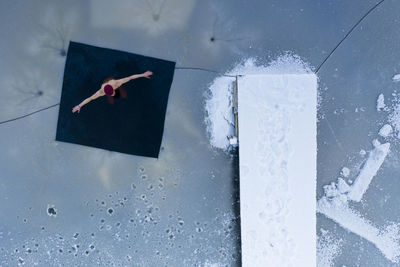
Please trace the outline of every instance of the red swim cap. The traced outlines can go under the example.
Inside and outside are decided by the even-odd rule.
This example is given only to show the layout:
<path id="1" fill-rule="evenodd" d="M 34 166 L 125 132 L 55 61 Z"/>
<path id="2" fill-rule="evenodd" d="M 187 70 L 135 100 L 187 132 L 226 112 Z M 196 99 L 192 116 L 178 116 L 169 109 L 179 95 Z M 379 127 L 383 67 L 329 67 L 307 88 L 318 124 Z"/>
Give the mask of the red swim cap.
<path id="1" fill-rule="evenodd" d="M 107 96 L 108 95 L 112 95 L 114 91 L 112 86 L 107 84 L 106 86 L 105 84 L 104 91 Z"/>

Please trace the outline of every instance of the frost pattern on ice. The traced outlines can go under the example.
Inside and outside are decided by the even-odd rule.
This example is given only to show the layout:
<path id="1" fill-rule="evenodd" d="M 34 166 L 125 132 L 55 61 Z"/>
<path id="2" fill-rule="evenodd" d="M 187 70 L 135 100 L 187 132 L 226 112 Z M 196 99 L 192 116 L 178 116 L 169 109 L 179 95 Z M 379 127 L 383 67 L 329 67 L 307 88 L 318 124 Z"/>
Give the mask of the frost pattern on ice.
<path id="1" fill-rule="evenodd" d="M 343 167 L 341 171 L 341 175 L 344 177 L 348 177 L 350 173 L 350 172 L 349 168 L 345 167 Z"/>

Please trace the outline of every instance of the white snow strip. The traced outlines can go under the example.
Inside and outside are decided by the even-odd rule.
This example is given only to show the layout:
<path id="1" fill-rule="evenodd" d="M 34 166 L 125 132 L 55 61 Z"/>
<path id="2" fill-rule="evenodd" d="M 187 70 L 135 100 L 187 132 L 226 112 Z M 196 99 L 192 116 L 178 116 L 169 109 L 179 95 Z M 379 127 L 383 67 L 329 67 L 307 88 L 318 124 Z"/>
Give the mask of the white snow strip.
<path id="1" fill-rule="evenodd" d="M 384 144 L 376 144 L 375 148 L 370 152 L 367 160 L 360 172 L 358 176 L 355 180 L 348 194 L 348 199 L 359 202 L 364 194 L 368 188 L 370 183 L 382 164 L 387 155 L 389 151 L 390 146 L 389 142 Z"/>
<path id="2" fill-rule="evenodd" d="M 385 124 L 379 131 L 379 135 L 386 138 L 387 137 L 391 135 L 393 131 L 392 127 L 388 124 Z"/>
<path id="3" fill-rule="evenodd" d="M 384 96 L 385 95 L 381 94 L 378 96 L 377 103 L 377 111 L 380 111 L 385 110 L 386 106 L 384 102 Z"/>
<path id="4" fill-rule="evenodd" d="M 398 227 L 395 225 L 388 226 L 385 230 L 381 231 L 355 211 L 349 208 L 346 199 L 346 195 L 340 195 L 342 196 L 330 199 L 326 197 L 322 197 L 317 204 L 317 211 L 323 214 L 336 222 L 344 228 L 364 238 L 374 244 L 384 255 L 387 258 L 393 262 L 398 262 L 400 254 L 400 246 L 398 238 Z"/>
<path id="5" fill-rule="evenodd" d="M 206 103 L 205 108 L 207 113 L 206 115 L 205 122 L 207 126 L 210 142 L 213 147 L 219 148 L 225 150 L 230 146 L 228 136 L 230 135 L 234 135 L 234 118 L 232 110 L 232 94 L 234 78 L 226 77 L 217 77 L 210 86 L 206 96 Z"/>
<path id="6" fill-rule="evenodd" d="M 395 82 L 396 82 L 400 81 L 400 74 L 397 74 L 393 76 L 392 80 Z"/>
<path id="7" fill-rule="evenodd" d="M 238 81 L 238 88 L 240 187 L 242 262 L 243 267 L 266 266 L 300 266 L 312 267 L 316 265 L 316 138 L 317 78 L 315 74 L 255 75 L 241 76 Z"/>

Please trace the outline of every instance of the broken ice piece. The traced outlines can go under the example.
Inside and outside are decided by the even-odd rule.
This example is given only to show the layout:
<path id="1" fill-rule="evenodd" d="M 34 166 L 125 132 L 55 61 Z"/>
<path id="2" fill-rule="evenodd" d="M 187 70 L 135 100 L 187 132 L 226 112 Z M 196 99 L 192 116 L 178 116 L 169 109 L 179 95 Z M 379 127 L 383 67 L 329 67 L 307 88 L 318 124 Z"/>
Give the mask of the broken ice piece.
<path id="1" fill-rule="evenodd" d="M 323 189 L 324 187 L 325 196 L 328 197 L 334 197 L 338 195 L 339 193 L 336 187 L 336 185 L 333 181 L 331 184 L 327 185 L 324 186 Z"/>
<path id="2" fill-rule="evenodd" d="M 397 74 L 393 76 L 392 80 L 395 82 L 399 82 L 400 80 L 400 74 Z"/>
<path id="3" fill-rule="evenodd" d="M 388 124 L 385 124 L 379 131 L 379 135 L 383 137 L 389 137 L 387 136 L 391 135 L 392 131 L 393 131 L 392 127 Z"/>
<path id="4" fill-rule="evenodd" d="M 375 138 L 372 142 L 372 143 L 375 148 L 381 145 L 381 143 L 376 139 Z"/>
<path id="5" fill-rule="evenodd" d="M 344 177 L 348 177 L 350 173 L 350 172 L 349 168 L 345 167 L 343 167 L 341 171 L 341 175 Z"/>
<path id="6" fill-rule="evenodd" d="M 338 178 L 338 186 L 337 184 L 338 189 L 341 194 L 348 192 L 350 190 L 350 186 L 341 178 Z"/>
<path id="7" fill-rule="evenodd" d="M 376 105 L 377 111 L 385 110 L 385 106 L 386 108 L 384 101 L 384 96 L 385 95 L 381 94 L 378 96 L 377 103 L 377 107 Z"/>

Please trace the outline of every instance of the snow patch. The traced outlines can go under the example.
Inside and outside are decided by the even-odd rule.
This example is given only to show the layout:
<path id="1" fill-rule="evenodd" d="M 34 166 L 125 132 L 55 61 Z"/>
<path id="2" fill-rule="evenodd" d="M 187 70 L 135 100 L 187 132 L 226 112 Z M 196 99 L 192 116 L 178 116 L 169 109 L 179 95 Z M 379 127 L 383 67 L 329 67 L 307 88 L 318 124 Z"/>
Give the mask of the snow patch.
<path id="1" fill-rule="evenodd" d="M 398 226 L 393 224 L 388 226 L 384 229 L 380 230 L 369 221 L 365 219 L 357 212 L 349 208 L 345 195 L 340 195 L 340 197 L 329 198 L 324 196 L 317 202 L 317 211 L 336 222 L 344 228 L 360 236 L 374 244 L 383 254 L 388 259 L 393 262 L 399 262 L 400 248 L 398 230 Z"/>
<path id="2" fill-rule="evenodd" d="M 329 231 L 322 229 L 321 230 L 320 229 L 321 233 L 318 237 L 317 240 L 317 266 L 324 267 L 329 267 L 334 266 L 334 258 L 338 256 L 340 252 L 340 246 L 343 241 L 342 239 L 335 239 L 332 234 L 331 235 Z"/>
<path id="3" fill-rule="evenodd" d="M 205 122 L 210 142 L 213 147 L 228 151 L 232 146 L 228 137 L 234 135 L 234 117 L 232 111 L 233 103 L 232 99 L 233 83 L 235 81 L 235 77 L 230 77 L 220 76 L 213 80 L 205 94 Z M 290 53 L 287 53 L 272 61 L 266 66 L 257 64 L 257 60 L 254 58 L 250 58 L 240 63 L 225 74 L 233 76 L 238 75 L 263 74 L 311 74 L 312 72 L 311 67 L 298 56 Z"/>
<path id="4" fill-rule="evenodd" d="M 350 187 L 342 178 L 338 178 L 338 189 L 341 194 L 343 194 L 349 192 L 351 188 Z"/>
<path id="5" fill-rule="evenodd" d="M 393 262 L 399 262 L 400 254 L 400 247 L 398 231 L 399 231 L 398 225 L 394 224 L 388 225 L 385 229 L 380 229 L 372 223 L 364 218 L 356 211 L 350 208 L 348 205 L 349 200 L 360 201 L 368 188 L 373 178 L 381 166 L 389 151 L 390 143 L 381 144 L 377 139 L 373 140 L 374 149 L 369 152 L 368 157 L 359 174 L 352 185 L 350 186 L 340 177 L 337 183 L 332 183 L 328 185 L 324 186 L 324 196 L 317 201 L 317 212 L 318 212 L 333 220 L 346 229 L 373 243 L 383 254 L 386 258 Z"/>

